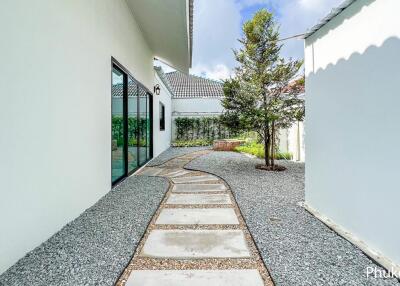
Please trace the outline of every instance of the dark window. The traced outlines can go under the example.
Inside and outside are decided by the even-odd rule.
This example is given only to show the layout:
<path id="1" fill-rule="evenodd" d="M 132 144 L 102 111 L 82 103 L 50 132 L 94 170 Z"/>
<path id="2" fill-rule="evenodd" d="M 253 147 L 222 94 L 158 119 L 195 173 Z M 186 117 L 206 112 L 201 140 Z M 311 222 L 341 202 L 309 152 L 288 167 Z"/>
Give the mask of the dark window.
<path id="1" fill-rule="evenodd" d="M 112 94 L 112 140 L 111 144 L 112 148 L 112 182 L 114 184 L 131 174 L 141 166 L 151 159 L 152 155 L 152 140 L 151 136 L 152 124 L 152 96 L 149 92 L 143 85 L 136 81 L 126 69 L 113 59 L 111 96 Z"/>
<path id="2" fill-rule="evenodd" d="M 161 131 L 165 130 L 165 108 L 164 103 L 163 105 L 160 101 L 159 113 L 161 114 L 159 114 L 160 120 L 160 129 Z"/>

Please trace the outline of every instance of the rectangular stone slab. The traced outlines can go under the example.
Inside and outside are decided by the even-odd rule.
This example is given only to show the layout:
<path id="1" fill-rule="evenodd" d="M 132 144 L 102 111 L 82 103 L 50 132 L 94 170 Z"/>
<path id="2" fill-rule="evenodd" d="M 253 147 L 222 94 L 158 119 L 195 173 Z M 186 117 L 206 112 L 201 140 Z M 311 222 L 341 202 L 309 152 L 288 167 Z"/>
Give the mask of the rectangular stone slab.
<path id="1" fill-rule="evenodd" d="M 181 176 L 186 175 L 192 172 L 187 170 L 181 169 L 179 170 L 174 171 L 164 174 L 164 176 L 172 178 Z"/>
<path id="2" fill-rule="evenodd" d="M 210 175 L 202 175 L 198 176 L 190 176 L 186 177 L 174 178 L 172 180 L 173 182 L 178 184 L 181 183 L 194 183 L 207 182 L 218 181 L 219 179 L 220 178 Z"/>
<path id="3" fill-rule="evenodd" d="M 200 192 L 213 192 L 226 191 L 227 189 L 225 185 L 223 184 L 177 184 L 173 186 L 172 192 L 177 192 L 175 193 L 184 192 L 191 192 L 195 193 Z"/>
<path id="4" fill-rule="evenodd" d="M 184 205 L 197 204 L 209 204 L 213 205 L 218 204 L 231 204 L 231 200 L 228 194 L 174 194 L 172 193 L 167 200 L 167 204 L 180 204 Z"/>
<path id="5" fill-rule="evenodd" d="M 146 168 L 141 172 L 140 171 L 139 175 L 152 176 L 156 176 L 160 174 L 163 170 L 164 169 L 158 168 Z"/>
<path id="6" fill-rule="evenodd" d="M 188 224 L 224 224 L 235 225 L 239 224 L 236 214 L 233 208 L 213 208 L 201 209 L 179 208 L 164 208 L 161 212 L 155 224 L 183 225 Z"/>
<path id="7" fill-rule="evenodd" d="M 188 259 L 215 258 L 239 258 L 250 257 L 251 255 L 248 249 L 244 234 L 241 230 L 160 230 L 156 229 L 151 231 L 139 256 L 146 257 L 165 258 Z"/>
<path id="8" fill-rule="evenodd" d="M 134 270 L 131 274 L 125 285 L 128 286 L 191 286 L 223 286 L 263 286 L 264 284 L 260 274 L 257 269 L 247 269 L 245 270 Z"/>

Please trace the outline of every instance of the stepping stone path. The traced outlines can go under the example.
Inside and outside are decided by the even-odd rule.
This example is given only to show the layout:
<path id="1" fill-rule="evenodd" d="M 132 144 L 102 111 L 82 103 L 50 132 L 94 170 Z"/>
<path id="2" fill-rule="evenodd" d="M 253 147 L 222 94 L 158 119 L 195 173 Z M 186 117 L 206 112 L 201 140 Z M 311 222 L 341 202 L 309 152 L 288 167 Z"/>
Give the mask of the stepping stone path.
<path id="1" fill-rule="evenodd" d="M 251 286 L 274 285 L 262 260 L 241 215 L 233 195 L 223 180 L 213 175 L 202 172 L 186 170 L 184 166 L 192 160 L 211 151 L 200 151 L 172 159 L 163 164 L 156 167 L 144 167 L 138 175 L 149 176 L 159 176 L 168 178 L 170 182 L 170 188 L 148 227 L 146 232 L 138 246 L 132 259 L 118 281 L 116 285 L 141 286 Z"/>

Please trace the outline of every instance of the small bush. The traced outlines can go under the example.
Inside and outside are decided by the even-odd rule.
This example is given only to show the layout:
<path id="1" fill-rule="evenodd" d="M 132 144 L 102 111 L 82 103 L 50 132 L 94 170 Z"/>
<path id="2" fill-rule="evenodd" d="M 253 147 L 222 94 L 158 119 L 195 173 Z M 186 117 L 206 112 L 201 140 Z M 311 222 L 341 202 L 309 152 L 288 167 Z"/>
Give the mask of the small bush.
<path id="1" fill-rule="evenodd" d="M 193 140 L 179 140 L 172 143 L 172 146 L 175 147 L 195 147 L 204 146 L 208 146 L 212 145 L 212 141 L 210 140 L 200 139 L 197 139 Z"/>
<path id="2" fill-rule="evenodd" d="M 292 160 L 293 156 L 292 153 L 288 152 L 279 152 L 275 154 L 275 159 L 280 160 Z"/>
<path id="3" fill-rule="evenodd" d="M 264 147 L 262 144 L 253 142 L 254 143 L 249 143 L 236 147 L 235 150 L 237 152 L 241 152 L 253 155 L 259 158 L 264 158 Z M 275 159 L 278 160 L 290 160 L 294 157 L 291 153 L 287 152 L 281 152 L 283 153 L 277 152 L 279 153 L 275 153 Z"/>

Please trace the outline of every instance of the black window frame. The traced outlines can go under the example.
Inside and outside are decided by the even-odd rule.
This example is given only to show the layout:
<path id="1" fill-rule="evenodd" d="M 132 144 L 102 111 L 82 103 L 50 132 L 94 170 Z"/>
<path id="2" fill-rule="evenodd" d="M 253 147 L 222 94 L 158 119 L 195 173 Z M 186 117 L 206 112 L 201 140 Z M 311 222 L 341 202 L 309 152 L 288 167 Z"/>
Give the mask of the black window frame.
<path id="1" fill-rule="evenodd" d="M 159 105 L 159 125 L 160 125 L 159 127 L 160 131 L 165 131 L 165 106 L 160 100 Z"/>
<path id="2" fill-rule="evenodd" d="M 120 183 L 139 169 L 149 161 L 153 158 L 153 93 L 148 90 L 145 86 L 135 79 L 135 77 L 122 65 L 113 57 L 111 57 L 111 99 L 112 97 L 112 79 L 113 69 L 116 69 L 124 74 L 123 105 L 124 135 L 124 146 L 123 155 L 125 159 L 124 162 L 124 174 L 120 177 L 114 181 L 112 181 L 112 187 L 114 187 Z M 128 167 L 128 101 L 128 77 L 136 83 L 138 90 L 141 88 L 146 92 L 147 96 L 147 100 L 149 100 L 149 110 L 148 110 L 150 122 L 149 126 L 150 130 L 150 143 L 149 150 L 150 148 L 149 157 L 140 165 L 140 155 L 139 148 L 137 153 L 138 157 L 138 163 L 136 168 L 130 171 Z M 140 112 L 139 91 L 138 93 L 138 101 L 137 105 L 138 113 L 138 117 L 140 116 Z M 112 104 L 111 106 L 111 118 L 112 116 Z M 138 133 L 138 143 L 140 138 Z M 111 155 L 111 165 L 112 163 L 112 153 Z M 112 125 L 111 127 L 111 135 L 112 133 Z M 111 166 L 111 172 L 112 170 L 112 164 Z M 110 150 L 112 147 L 110 145 Z M 111 175 L 112 178 L 112 172 Z"/>

